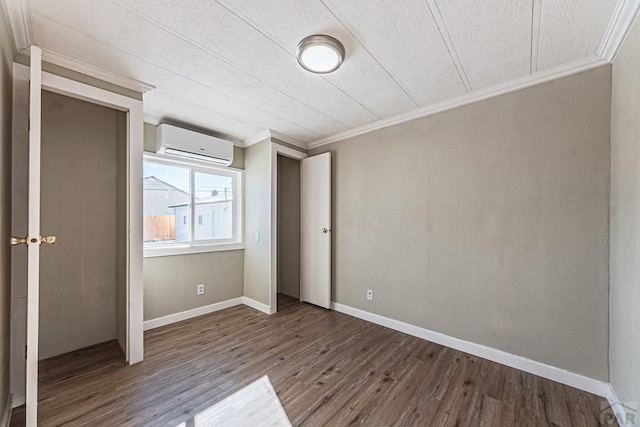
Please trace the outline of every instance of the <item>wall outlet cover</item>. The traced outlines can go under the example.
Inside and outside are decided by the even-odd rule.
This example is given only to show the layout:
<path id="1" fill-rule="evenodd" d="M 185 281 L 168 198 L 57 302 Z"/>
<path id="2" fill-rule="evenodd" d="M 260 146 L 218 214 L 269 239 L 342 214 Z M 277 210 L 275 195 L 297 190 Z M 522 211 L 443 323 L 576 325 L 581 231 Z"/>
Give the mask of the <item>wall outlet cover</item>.
<path id="1" fill-rule="evenodd" d="M 205 286 L 204 284 L 200 284 L 198 285 L 197 286 L 197 295 L 204 295 L 205 293 Z"/>
<path id="2" fill-rule="evenodd" d="M 373 290 L 369 289 L 367 289 L 366 296 L 367 300 L 373 300 Z"/>

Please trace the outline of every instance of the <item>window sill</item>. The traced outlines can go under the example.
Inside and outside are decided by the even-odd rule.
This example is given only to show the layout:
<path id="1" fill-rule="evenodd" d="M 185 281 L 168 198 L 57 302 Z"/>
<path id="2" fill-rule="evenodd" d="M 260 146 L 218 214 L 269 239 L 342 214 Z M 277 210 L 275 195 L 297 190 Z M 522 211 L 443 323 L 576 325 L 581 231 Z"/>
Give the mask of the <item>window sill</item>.
<path id="1" fill-rule="evenodd" d="M 149 258 L 169 256 L 193 254 L 214 252 L 225 251 L 244 250 L 244 243 L 223 243 L 221 244 L 197 245 L 179 245 L 159 247 L 154 247 L 144 248 L 144 258 Z"/>

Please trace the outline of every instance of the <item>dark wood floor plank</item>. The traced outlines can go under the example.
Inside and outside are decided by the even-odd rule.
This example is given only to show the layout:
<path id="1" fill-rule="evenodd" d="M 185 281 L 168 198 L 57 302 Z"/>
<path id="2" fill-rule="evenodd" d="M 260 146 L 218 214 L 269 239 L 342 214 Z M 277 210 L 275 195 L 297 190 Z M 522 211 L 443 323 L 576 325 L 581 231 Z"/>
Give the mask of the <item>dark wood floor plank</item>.
<path id="1" fill-rule="evenodd" d="M 124 364 L 122 352 L 114 341 L 40 362 L 39 403 L 39 425 L 46 426 L 175 426 L 183 422 L 191 426 L 195 415 L 264 375 L 268 375 L 293 425 L 348 425 L 493 426 L 598 425 L 602 398 L 470 355 L 335 312 L 304 304 L 292 298 L 279 296 L 279 313 L 269 316 L 243 305 L 145 332 L 145 361 L 133 366 Z M 24 426 L 24 408 L 15 410 L 11 426 Z"/>

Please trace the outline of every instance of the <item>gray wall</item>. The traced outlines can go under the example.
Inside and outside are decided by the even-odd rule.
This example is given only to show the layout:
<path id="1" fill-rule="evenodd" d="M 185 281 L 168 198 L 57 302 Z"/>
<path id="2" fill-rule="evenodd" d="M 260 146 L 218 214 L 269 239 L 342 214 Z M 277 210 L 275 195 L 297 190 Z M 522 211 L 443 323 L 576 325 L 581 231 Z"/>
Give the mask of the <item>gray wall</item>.
<path id="1" fill-rule="evenodd" d="M 144 319 L 149 320 L 242 296 L 243 292 L 243 261 L 244 255 L 242 250 L 161 257 L 144 258 Z M 196 288 L 197 284 L 205 284 L 205 294 L 201 296 L 196 296 Z"/>
<path id="2" fill-rule="evenodd" d="M 277 185 L 278 207 L 277 230 L 278 234 L 277 249 L 277 278 L 278 292 L 294 297 L 299 299 L 300 287 L 300 161 L 283 156 L 278 154 L 277 163 Z"/>
<path id="3" fill-rule="evenodd" d="M 270 301 L 271 265 L 270 267 L 271 235 L 270 213 L 271 207 L 271 141 L 263 141 L 245 149 L 245 238 L 244 296 L 268 305 Z M 255 234 L 260 232 L 260 241 L 256 243 Z"/>
<path id="4" fill-rule="evenodd" d="M 58 240 L 54 246 L 43 246 L 41 253 L 39 357 L 46 358 L 116 338 L 117 316 L 116 310 L 118 249 L 117 244 L 117 168 L 119 128 L 125 128 L 124 115 L 115 110 L 53 93 L 42 91 L 42 106 L 41 226 L 43 234 L 55 234 Z"/>
<path id="5" fill-rule="evenodd" d="M 12 64 L 13 48 L 11 44 L 12 40 L 3 7 L 0 7 L 0 198 L 2 202 L 0 213 L 0 419 L 5 407 L 9 391 L 10 329 L 11 249 L 8 243 L 11 233 L 11 137 L 12 115 Z"/>
<path id="6" fill-rule="evenodd" d="M 237 251 L 225 251 L 206 253 L 145 258 L 143 263 L 144 271 L 144 320 L 150 320 L 234 298 L 243 296 L 244 264 L 244 255 L 243 250 Z M 144 151 L 155 152 L 156 125 L 144 123 Z M 244 148 L 234 147 L 234 161 L 231 166 L 240 169 L 244 168 Z M 205 284 L 205 295 L 196 296 L 196 288 L 197 284 Z"/>
<path id="7" fill-rule="evenodd" d="M 611 187 L 610 272 L 610 382 L 619 399 L 628 402 L 640 402 L 640 181 L 640 79 L 640 23 L 636 22 L 628 37 L 614 62 L 613 69 L 611 142 Z"/>
<path id="8" fill-rule="evenodd" d="M 608 379 L 607 350 L 609 147 L 611 79 L 609 66 L 590 71 L 420 119 L 312 150 L 312 155 L 327 151 L 333 152 L 333 299 L 337 302 L 518 355 L 604 381 Z M 375 301 L 366 301 L 366 289 L 374 289 Z"/>

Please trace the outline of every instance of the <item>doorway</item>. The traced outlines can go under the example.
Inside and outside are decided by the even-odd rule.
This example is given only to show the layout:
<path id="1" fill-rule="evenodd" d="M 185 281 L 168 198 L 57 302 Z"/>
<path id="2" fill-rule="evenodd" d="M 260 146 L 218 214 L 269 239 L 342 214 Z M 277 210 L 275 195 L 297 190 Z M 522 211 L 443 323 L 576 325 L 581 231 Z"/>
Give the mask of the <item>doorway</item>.
<path id="1" fill-rule="evenodd" d="M 277 289 L 279 301 L 288 297 L 300 299 L 300 245 L 301 241 L 300 214 L 301 203 L 300 160 L 277 154 L 277 262 Z"/>
<path id="2" fill-rule="evenodd" d="M 14 63 L 12 132 L 13 136 L 12 171 L 12 240 L 11 320 L 10 391 L 14 397 L 13 404 L 14 408 L 26 402 L 26 426 L 37 426 L 37 406 L 39 345 L 40 283 L 40 254 L 55 240 L 53 236 L 43 237 L 41 227 L 41 97 L 44 90 L 122 111 L 126 117 L 124 160 L 121 164 L 126 194 L 120 194 L 124 199 L 125 210 L 123 223 L 126 223 L 125 254 L 115 255 L 124 257 L 123 268 L 126 284 L 124 315 L 126 322 L 124 334 L 126 339 L 125 361 L 130 365 L 143 360 L 142 263 L 142 184 L 139 179 L 142 167 L 142 101 L 42 71 L 41 66 L 42 51 L 36 46 L 30 46 L 31 67 Z M 66 162 L 64 168 L 74 167 L 72 163 Z"/>
<path id="3" fill-rule="evenodd" d="M 41 227 L 56 236 L 56 245 L 42 248 L 40 262 L 40 298 L 38 359 L 42 360 L 110 341 L 117 341 L 125 361 L 126 337 L 126 172 L 126 113 L 109 108 L 48 91 L 42 91 L 41 169 Z"/>
<path id="4" fill-rule="evenodd" d="M 271 226 L 271 251 L 270 314 L 277 313 L 278 295 L 293 294 L 290 298 L 297 298 L 301 301 L 313 304 L 327 309 L 331 307 L 331 152 L 310 156 L 301 152 L 276 144 L 272 144 L 271 169 L 272 173 Z"/>

